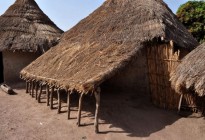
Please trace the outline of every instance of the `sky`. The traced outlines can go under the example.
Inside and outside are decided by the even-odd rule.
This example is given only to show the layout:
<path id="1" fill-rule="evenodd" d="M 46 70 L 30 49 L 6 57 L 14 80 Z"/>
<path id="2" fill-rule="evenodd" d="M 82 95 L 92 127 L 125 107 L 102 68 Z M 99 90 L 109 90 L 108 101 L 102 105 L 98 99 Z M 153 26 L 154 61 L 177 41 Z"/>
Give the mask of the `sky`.
<path id="1" fill-rule="evenodd" d="M 81 20 L 87 16 L 100 6 L 105 0 L 36 0 L 36 1 L 39 6 L 50 19 L 60 28 L 65 31 L 69 30 L 71 28 L 75 25 Z M 168 5 L 173 12 L 176 13 L 177 10 L 180 5 L 183 4 L 189 0 L 164 0 Z M 16 1 L 14 0 L 0 0 L 0 15 L 2 15 L 8 8 L 11 5 Z"/>

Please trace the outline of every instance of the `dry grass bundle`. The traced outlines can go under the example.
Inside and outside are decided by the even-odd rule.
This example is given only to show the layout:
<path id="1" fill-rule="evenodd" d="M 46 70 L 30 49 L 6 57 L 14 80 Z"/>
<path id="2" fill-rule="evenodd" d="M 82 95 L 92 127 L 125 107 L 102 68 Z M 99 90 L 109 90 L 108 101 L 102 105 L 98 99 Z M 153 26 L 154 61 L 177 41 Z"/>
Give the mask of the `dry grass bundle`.
<path id="1" fill-rule="evenodd" d="M 61 42 L 57 47 L 51 49 L 44 55 L 40 57 L 26 68 L 21 71 L 21 75 L 23 79 L 28 80 L 40 81 L 49 85 L 68 89 L 86 93 L 93 90 L 97 87 L 104 81 L 110 78 L 127 65 L 135 57 L 136 57 L 142 47 L 146 47 L 146 42 L 155 41 L 163 38 L 164 41 L 169 41 L 171 40 L 180 47 L 188 50 L 192 50 L 197 45 L 196 41 L 179 21 L 163 1 L 155 0 L 106 0 L 104 4 L 91 14 L 91 15 L 84 19 L 74 27 L 63 35 Z"/>
<path id="2" fill-rule="evenodd" d="M 205 68 L 204 64 L 205 52 L 205 43 L 203 43 L 187 55 L 182 61 L 182 62 L 171 75 L 172 75 L 171 79 L 172 85 L 178 93 L 183 94 L 188 94 L 186 93 L 194 94 L 194 93 L 201 97 L 205 95 Z"/>
<path id="3" fill-rule="evenodd" d="M 13 51 L 34 52 L 41 52 L 41 53 L 46 51 L 51 47 L 55 45 L 59 42 L 59 39 L 63 31 L 56 26 L 43 12 L 38 6 L 36 2 L 33 0 L 16 0 L 16 2 L 11 6 L 9 8 L 0 18 L 0 51 L 9 50 Z"/>

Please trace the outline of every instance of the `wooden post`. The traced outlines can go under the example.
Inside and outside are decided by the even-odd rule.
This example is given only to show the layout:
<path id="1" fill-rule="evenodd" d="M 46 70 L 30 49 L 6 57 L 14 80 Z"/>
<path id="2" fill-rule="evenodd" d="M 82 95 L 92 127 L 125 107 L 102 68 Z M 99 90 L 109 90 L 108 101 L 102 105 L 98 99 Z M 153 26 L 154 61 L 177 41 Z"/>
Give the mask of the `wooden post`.
<path id="1" fill-rule="evenodd" d="M 34 94 L 34 91 L 35 85 L 33 80 L 31 84 L 33 85 L 31 85 L 32 87 L 31 95 L 33 98 Z"/>
<path id="2" fill-rule="evenodd" d="M 82 93 L 80 94 L 79 103 L 78 113 L 77 120 L 77 125 L 80 126 L 81 116 L 82 105 L 82 101 L 84 93 Z"/>
<path id="3" fill-rule="evenodd" d="M 30 80 L 29 85 L 29 94 L 31 95 L 32 86 L 32 82 Z"/>
<path id="4" fill-rule="evenodd" d="M 53 99 L 54 89 L 54 85 L 51 89 L 50 100 L 50 109 L 53 109 Z"/>
<path id="5" fill-rule="evenodd" d="M 43 86 L 42 84 L 38 85 L 40 86 L 40 91 L 38 95 L 38 103 L 42 102 L 40 101 L 41 99 L 41 97 Z"/>
<path id="6" fill-rule="evenodd" d="M 178 106 L 178 114 L 179 114 L 181 107 L 183 96 L 183 94 L 181 94 Z"/>
<path id="7" fill-rule="evenodd" d="M 35 95 L 36 101 L 38 96 L 39 83 L 37 81 L 35 87 L 35 93 L 36 91 Z"/>
<path id="8" fill-rule="evenodd" d="M 30 82 L 26 81 L 26 93 L 29 93 L 29 83 Z"/>
<path id="9" fill-rule="evenodd" d="M 95 125 L 95 133 L 98 133 L 99 132 L 98 119 L 99 121 L 98 116 L 100 104 L 100 95 L 101 89 L 98 87 L 96 91 L 94 92 L 96 101 L 96 105 L 95 118 L 94 127 Z"/>
<path id="10" fill-rule="evenodd" d="M 47 99 L 47 106 L 49 106 L 50 93 L 49 89 L 49 85 L 46 85 L 46 89 Z"/>
<path id="11" fill-rule="evenodd" d="M 58 99 L 58 109 L 57 113 L 60 114 L 61 108 L 61 100 L 60 89 L 57 89 Z"/>
<path id="12" fill-rule="evenodd" d="M 67 100 L 68 112 L 68 119 L 70 119 L 70 96 L 71 92 L 70 91 L 66 91 L 67 93 Z"/>
<path id="13" fill-rule="evenodd" d="M 205 100 L 205 97 L 203 97 L 202 100 L 202 115 L 205 115 L 205 102 L 204 104 Z"/>

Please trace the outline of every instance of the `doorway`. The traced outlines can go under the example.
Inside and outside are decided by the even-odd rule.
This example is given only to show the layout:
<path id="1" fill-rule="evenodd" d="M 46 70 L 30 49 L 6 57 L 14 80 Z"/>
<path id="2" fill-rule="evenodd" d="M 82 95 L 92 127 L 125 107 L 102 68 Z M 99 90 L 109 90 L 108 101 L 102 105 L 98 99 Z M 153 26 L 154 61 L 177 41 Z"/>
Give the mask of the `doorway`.
<path id="1" fill-rule="evenodd" d="M 0 84 L 4 82 L 4 76 L 3 69 L 4 71 L 3 62 L 3 56 L 1 51 L 0 54 Z"/>

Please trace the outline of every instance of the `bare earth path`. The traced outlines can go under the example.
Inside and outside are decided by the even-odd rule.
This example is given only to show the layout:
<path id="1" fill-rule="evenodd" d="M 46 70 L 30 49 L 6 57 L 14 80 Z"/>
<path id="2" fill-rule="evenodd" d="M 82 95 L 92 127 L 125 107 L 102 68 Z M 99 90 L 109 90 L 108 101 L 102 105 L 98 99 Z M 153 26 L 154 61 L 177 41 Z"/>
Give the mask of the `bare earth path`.
<path id="1" fill-rule="evenodd" d="M 18 89 L 16 95 L 9 95 L 0 90 L 0 140 L 77 140 L 131 140 L 129 139 L 138 140 L 201 140 L 205 140 L 205 122 L 204 118 L 180 118 L 175 112 L 162 110 L 152 106 L 150 103 L 145 101 L 136 95 L 130 94 L 126 95 L 121 93 L 106 94 L 102 95 L 102 99 L 100 111 L 100 124 L 99 128 L 101 132 L 100 134 L 95 134 L 93 125 L 94 99 L 90 97 L 86 97 L 83 104 L 82 120 L 81 122 L 86 126 L 76 127 L 77 106 L 77 101 L 76 97 L 73 97 L 72 105 L 71 120 L 67 120 L 66 103 L 63 103 L 61 114 L 57 114 L 57 109 L 51 110 L 46 105 L 45 95 L 43 95 L 42 103 L 38 104 L 34 98 L 27 94 L 26 94 L 24 89 Z M 55 98 L 54 102 L 56 102 Z"/>

